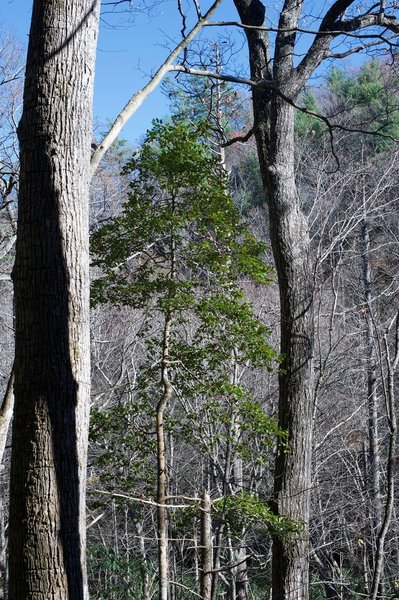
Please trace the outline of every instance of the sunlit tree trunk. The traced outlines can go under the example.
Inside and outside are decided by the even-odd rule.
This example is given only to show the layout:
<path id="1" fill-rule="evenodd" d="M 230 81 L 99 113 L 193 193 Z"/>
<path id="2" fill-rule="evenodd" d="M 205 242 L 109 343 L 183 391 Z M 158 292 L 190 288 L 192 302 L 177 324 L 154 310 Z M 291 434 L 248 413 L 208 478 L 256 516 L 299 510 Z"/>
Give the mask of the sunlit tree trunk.
<path id="1" fill-rule="evenodd" d="M 3 462 L 6 446 L 9 430 L 14 408 L 14 393 L 13 389 L 14 381 L 14 373 L 12 372 L 9 379 L 6 390 L 0 410 L 0 470 L 4 467 Z"/>
<path id="2" fill-rule="evenodd" d="M 161 375 L 162 393 L 156 409 L 157 462 L 157 498 L 158 546 L 159 600 L 168 600 L 169 596 L 169 551 L 168 528 L 167 501 L 168 488 L 167 455 L 164 422 L 165 412 L 173 395 L 173 388 L 170 376 L 170 346 L 174 312 L 172 307 L 165 312 L 165 318 L 162 341 Z M 171 230 L 170 249 L 170 272 L 169 276 L 171 283 L 176 280 L 176 244 L 174 234 Z M 175 211 L 175 199 L 171 200 L 171 210 Z M 167 298 L 170 302 L 174 293 L 172 285 L 171 297 Z"/>
<path id="3" fill-rule="evenodd" d="M 201 574 L 200 591 L 202 600 L 211 600 L 212 594 L 212 577 L 213 555 L 212 532 L 211 502 L 209 492 L 204 490 L 203 497 L 201 519 Z"/>
<path id="4" fill-rule="evenodd" d="M 162 375 L 162 379 L 163 391 L 162 396 L 157 406 L 156 419 L 157 443 L 157 491 L 158 549 L 159 589 L 159 600 L 168 600 L 169 574 L 169 555 L 168 532 L 168 523 L 166 503 L 168 482 L 167 475 L 166 445 L 164 427 L 164 418 L 165 410 L 172 396 L 173 390 L 169 377 L 169 369 L 168 365 L 170 336 L 170 331 L 172 320 L 172 316 L 170 312 L 166 318 L 165 322 L 163 342 Z"/>
<path id="5" fill-rule="evenodd" d="M 23 113 L 19 128 L 21 173 L 20 181 L 18 231 L 14 272 L 16 331 L 15 384 L 15 408 L 13 424 L 9 538 L 9 600 L 18 600 L 38 598 L 57 600 L 88 598 L 85 561 L 85 481 L 90 369 L 89 358 L 89 291 L 88 202 L 92 124 L 91 114 L 95 51 L 98 25 L 98 0 L 42 1 L 35 0 L 33 7 L 26 72 Z"/>

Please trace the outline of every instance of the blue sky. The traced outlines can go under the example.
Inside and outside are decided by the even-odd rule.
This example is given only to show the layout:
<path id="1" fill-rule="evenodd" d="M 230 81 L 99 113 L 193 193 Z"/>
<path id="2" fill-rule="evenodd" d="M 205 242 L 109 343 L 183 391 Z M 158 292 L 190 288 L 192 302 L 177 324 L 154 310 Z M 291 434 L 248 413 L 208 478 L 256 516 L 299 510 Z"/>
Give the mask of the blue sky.
<path id="1" fill-rule="evenodd" d="M 174 42 L 179 40 L 181 22 L 177 13 L 175 0 L 161 2 L 150 14 L 146 11 L 129 18 L 126 14 L 115 15 L 104 14 L 101 23 L 97 57 L 94 109 L 95 119 L 102 123 L 114 119 L 133 93 L 145 85 L 149 77 L 167 56 L 168 52 L 167 45 L 171 48 Z M 167 100 L 158 88 L 144 103 L 125 127 L 121 135 L 133 143 L 140 138 L 150 125 L 153 118 L 162 118 L 168 111 Z M 0 25 L 13 33 L 27 47 L 32 0 L 0 0 Z M 224 9 L 224 17 L 236 18 L 234 12 Z M 209 0 L 204 1 L 203 11 L 210 4 Z"/>
<path id="2" fill-rule="evenodd" d="M 177 12 L 177 0 L 146 1 L 156 7 L 150 11 L 137 12 L 133 15 L 121 14 L 103 14 L 101 22 L 97 57 L 94 111 L 95 120 L 105 126 L 107 121 L 114 120 L 132 94 L 145 85 L 151 75 L 168 55 L 168 51 L 180 37 L 181 21 Z M 150 126 L 152 118 L 161 118 L 167 114 L 169 106 L 159 87 L 145 102 L 128 123 L 121 135 L 134 144 Z M 32 0 L 0 0 L 0 26 L 12 32 L 26 47 L 28 38 Z M 235 37 L 237 52 L 232 58 L 232 70 L 238 66 L 234 64 L 234 59 L 243 66 L 245 75 L 247 62 L 245 47 L 242 33 L 230 28 L 223 35 Z M 314 15 L 303 22 L 308 27 L 315 27 L 321 14 L 332 0 L 306 0 L 308 15 Z M 225 0 L 214 20 L 237 20 L 232 0 Z M 276 11 L 279 1 L 274 4 L 269 4 L 268 15 L 271 23 L 276 24 Z M 212 0 L 202 0 L 201 5 L 203 13 L 209 6 Z M 302 49 L 309 43 L 304 40 L 300 42 Z M 216 34 L 216 29 L 212 28 L 207 33 Z M 136 6 L 141 0 L 135 0 L 132 5 Z"/>

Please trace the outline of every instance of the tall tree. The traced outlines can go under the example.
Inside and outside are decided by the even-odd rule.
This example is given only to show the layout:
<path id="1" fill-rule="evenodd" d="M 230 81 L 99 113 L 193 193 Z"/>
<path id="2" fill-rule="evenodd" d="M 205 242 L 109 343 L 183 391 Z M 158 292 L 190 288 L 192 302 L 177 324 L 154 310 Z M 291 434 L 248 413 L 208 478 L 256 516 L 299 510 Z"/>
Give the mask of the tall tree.
<path id="1" fill-rule="evenodd" d="M 269 207 L 271 240 L 279 282 L 281 311 L 281 350 L 283 362 L 279 383 L 279 425 L 289 433 L 289 446 L 279 445 L 276 458 L 274 495 L 276 513 L 303 521 L 302 532 L 285 539 L 275 538 L 273 549 L 273 596 L 274 600 L 309 598 L 308 530 L 311 470 L 313 390 L 314 385 L 313 368 L 314 321 L 313 314 L 313 272 L 307 219 L 302 207 L 295 180 L 294 159 L 294 117 L 299 95 L 315 70 L 325 58 L 341 58 L 359 51 L 366 46 L 375 47 L 389 42 L 399 31 L 394 4 L 369 2 L 360 12 L 354 0 L 336 0 L 320 18 L 318 30 L 308 30 L 303 23 L 306 7 L 304 0 L 284 0 L 280 11 L 277 28 L 273 29 L 273 47 L 269 35 L 269 28 L 265 25 L 266 13 L 264 4 L 259 0 L 234 0 L 248 41 L 251 78 L 253 87 L 254 129 L 265 195 Z M 356 34 L 366 28 L 379 38 L 356 40 Z M 309 34 L 307 50 L 303 53 L 299 40 L 299 31 Z M 345 51 L 333 53 L 329 47 L 338 41 L 345 43 Z"/>
<path id="2" fill-rule="evenodd" d="M 84 498 L 89 397 L 89 387 L 88 192 L 91 175 L 125 123 L 160 81 L 173 62 L 204 25 L 222 0 L 216 0 L 203 16 L 196 6 L 197 23 L 176 47 L 149 83 L 131 99 L 98 149 L 91 156 L 92 116 L 92 93 L 100 0 L 72 0 L 68 3 L 49 0 L 42 2 L 34 0 L 27 61 L 22 118 L 19 127 L 21 173 L 17 244 L 14 271 L 16 332 L 15 391 L 16 405 L 13 428 L 9 541 L 10 561 L 10 599 L 31 598 L 33 593 L 50 598 L 86 598 Z"/>
<path id="3" fill-rule="evenodd" d="M 220 163 L 195 137 L 205 132 L 201 123 L 195 128 L 175 120 L 167 126 L 157 122 L 147 136 L 139 154 L 127 164 L 126 171 L 134 173 L 129 198 L 121 215 L 101 227 L 92 237 L 92 249 L 96 255 L 95 264 L 102 268 L 104 276 L 94 281 L 92 288 L 93 302 L 110 302 L 144 309 L 147 314 L 146 341 L 150 355 L 138 379 L 138 406 L 146 404 L 148 414 L 155 414 L 156 439 L 159 600 L 172 598 L 168 508 L 172 508 L 175 495 L 170 496 L 167 435 L 173 405 L 180 400 L 185 406 L 184 412 L 195 418 L 195 432 L 206 426 L 209 416 L 223 426 L 203 454 L 226 438 L 225 465 L 223 470 L 222 498 L 243 495 L 243 464 L 238 447 L 245 447 L 245 435 L 236 431 L 241 423 L 247 427 L 251 410 L 256 412 L 256 432 L 251 433 L 254 439 L 261 431 L 265 445 L 279 432 L 272 419 L 265 415 L 237 375 L 240 368 L 270 367 L 277 357 L 265 340 L 266 328 L 255 316 L 240 287 L 240 277 L 257 284 L 269 283 L 270 268 L 261 261 L 262 246 L 240 221 L 232 200 L 226 192 L 226 178 L 220 177 Z M 233 577 L 241 582 L 241 599 L 245 597 L 246 579 L 238 573 Z M 150 338 L 148 317 L 160 322 Z M 192 409 L 193 399 L 200 400 L 199 414 Z M 241 565 L 247 556 L 237 548 Z M 184 429 L 188 442 L 190 426 L 187 421 Z M 210 470 L 217 471 L 217 466 L 211 461 Z M 188 327 L 192 329 L 191 336 L 187 336 Z"/>
<path id="4" fill-rule="evenodd" d="M 23 110 L 19 131 L 21 169 L 17 244 L 14 270 L 16 333 L 15 380 L 15 411 L 13 425 L 9 538 L 10 573 L 9 578 L 9 600 L 39 597 L 57 599 L 83 599 L 88 597 L 85 566 L 85 480 L 90 368 L 89 361 L 89 271 L 88 248 L 88 197 L 92 127 L 91 108 L 99 8 L 99 0 L 45 1 L 34 0 L 26 70 Z"/>

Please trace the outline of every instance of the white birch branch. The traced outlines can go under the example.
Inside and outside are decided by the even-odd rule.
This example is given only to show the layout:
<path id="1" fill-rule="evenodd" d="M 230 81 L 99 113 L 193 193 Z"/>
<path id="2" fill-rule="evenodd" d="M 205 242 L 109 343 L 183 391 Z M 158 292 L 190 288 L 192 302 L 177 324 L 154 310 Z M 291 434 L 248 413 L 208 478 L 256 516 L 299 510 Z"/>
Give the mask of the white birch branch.
<path id="1" fill-rule="evenodd" d="M 206 24 L 211 16 L 222 2 L 222 0 L 215 0 L 204 16 L 199 19 L 197 23 L 187 35 L 175 48 L 147 84 L 132 96 L 116 119 L 108 132 L 100 144 L 92 154 L 91 163 L 91 175 L 93 176 L 100 162 L 105 154 L 116 139 L 127 122 L 137 110 L 152 91 L 156 88 L 163 78 L 171 69 L 173 63 Z"/>
<path id="2" fill-rule="evenodd" d="M 12 418 L 14 405 L 14 392 L 13 388 L 14 384 L 14 372 L 12 371 L 8 382 L 6 390 L 0 410 L 0 470 L 4 469 L 3 461 L 10 423 Z"/>

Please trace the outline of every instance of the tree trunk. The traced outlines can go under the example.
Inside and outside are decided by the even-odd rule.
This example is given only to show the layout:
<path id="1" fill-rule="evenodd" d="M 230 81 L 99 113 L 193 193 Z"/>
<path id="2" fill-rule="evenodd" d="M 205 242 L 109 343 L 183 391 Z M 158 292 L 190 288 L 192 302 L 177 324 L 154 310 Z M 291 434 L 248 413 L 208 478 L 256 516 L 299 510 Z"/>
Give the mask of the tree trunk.
<path id="1" fill-rule="evenodd" d="M 366 340 L 367 374 L 368 431 L 369 435 L 368 464 L 368 485 L 371 534 L 370 564 L 374 565 L 375 560 L 376 540 L 381 527 L 382 517 L 382 512 L 380 488 L 380 459 L 378 417 L 377 372 L 377 368 L 374 345 L 372 294 L 372 277 L 370 263 L 370 240 L 365 201 L 365 190 L 363 190 L 363 220 L 361 226 L 361 238 L 363 249 L 362 263 L 363 269 L 363 283 L 365 304 Z M 382 575 L 379 585 L 379 595 L 384 596 L 384 583 L 383 578 L 384 564 L 382 563 L 381 571 Z"/>
<path id="2" fill-rule="evenodd" d="M 212 531 L 211 503 L 210 496 L 208 491 L 204 491 L 203 496 L 201 519 L 201 577 L 200 592 L 202 600 L 211 600 L 212 594 L 212 578 L 213 556 Z"/>
<path id="3" fill-rule="evenodd" d="M 14 383 L 14 372 L 12 371 L 8 382 L 6 390 L 0 410 L 0 471 L 4 469 L 4 465 L 3 463 L 6 446 L 10 425 L 12 419 L 14 407 L 14 393 L 13 389 Z"/>
<path id="4" fill-rule="evenodd" d="M 280 296 L 281 344 L 282 363 L 279 379 L 279 426 L 288 432 L 288 446 L 280 442 L 277 449 L 274 480 L 275 510 L 277 514 L 298 520 L 302 525 L 299 532 L 283 538 L 276 537 L 273 542 L 272 571 L 273 600 L 296 600 L 309 598 L 309 539 L 308 529 L 311 477 L 312 419 L 314 378 L 313 373 L 313 272 L 309 252 L 309 237 L 307 220 L 302 210 L 296 186 L 294 168 L 294 108 L 285 98 L 295 99 L 295 95 L 290 88 L 292 84 L 295 29 L 302 3 L 287 1 L 281 14 L 279 27 L 284 31 L 277 37 L 273 64 L 270 60 L 269 38 L 265 31 L 253 29 L 246 31 L 249 49 L 251 79 L 264 82 L 265 89 L 253 88 L 254 129 L 265 194 L 269 209 L 271 243 L 277 272 Z M 260 0 L 234 0 L 243 23 L 255 27 L 263 25 L 266 10 Z"/>
<path id="5" fill-rule="evenodd" d="M 247 566 L 245 540 L 247 527 L 243 522 L 239 539 L 235 539 L 235 535 L 230 537 L 230 544 L 232 551 L 232 563 L 238 566 L 231 568 L 231 577 L 232 597 L 235 600 L 248 600 L 248 570 Z M 244 481 L 243 460 L 239 453 L 234 451 L 231 461 L 229 480 L 229 491 L 233 496 L 241 494 L 245 488 Z M 240 415 L 234 410 L 232 416 L 230 434 L 231 438 L 238 444 L 241 438 L 241 422 Z M 239 385 L 238 365 L 236 360 L 237 350 L 234 350 L 232 357 L 232 371 L 230 380 L 233 385 Z"/>
<path id="6" fill-rule="evenodd" d="M 280 443 L 277 449 L 274 480 L 274 494 L 277 514 L 288 516 L 301 522 L 301 532 L 284 538 L 275 538 L 273 544 L 272 570 L 273 600 L 308 598 L 309 554 L 308 528 L 310 499 L 313 395 L 313 326 L 312 271 L 309 258 L 309 237 L 306 219 L 301 210 L 294 177 L 294 109 L 278 97 L 273 102 L 274 113 L 270 129 L 270 150 L 264 147 L 262 139 L 257 140 L 269 205 L 271 238 L 278 277 L 280 296 L 281 336 L 280 347 L 283 358 L 279 379 L 279 426 L 288 432 L 288 447 Z"/>
<path id="7" fill-rule="evenodd" d="M 89 349 L 89 292 L 88 203 L 90 163 L 92 95 L 99 0 L 41 1 L 34 0 L 26 72 L 23 113 L 19 128 L 21 173 L 20 182 L 18 232 L 14 272 L 16 329 L 15 392 L 10 495 L 9 555 L 10 559 L 9 600 L 37 599 L 78 600 L 88 598 L 85 559 L 85 480 L 90 378 Z"/>
<path id="8" fill-rule="evenodd" d="M 168 600 L 169 594 L 169 552 L 168 529 L 167 500 L 168 487 L 167 456 L 164 423 L 164 416 L 173 394 L 173 388 L 169 373 L 170 345 L 173 320 L 173 309 L 166 309 L 162 343 L 161 376 L 162 388 L 162 395 L 157 405 L 156 414 L 157 460 L 157 511 L 158 533 L 158 556 L 159 600 Z M 170 281 L 174 281 L 176 277 L 176 245 L 173 231 L 172 230 L 170 245 Z M 175 209 L 175 200 L 173 197 L 171 205 L 173 213 Z M 172 287 L 168 301 L 172 300 L 174 291 Z"/>
<path id="9" fill-rule="evenodd" d="M 142 587 L 141 600 L 150 600 L 151 596 L 150 589 L 150 582 L 148 562 L 147 558 L 147 554 L 145 544 L 143 521 L 140 517 L 133 517 L 133 520 L 136 536 L 139 542 L 139 547 L 138 551 L 140 559 L 140 568 Z"/>
<path id="10" fill-rule="evenodd" d="M 159 600 L 168 600 L 169 575 L 169 554 L 168 531 L 168 521 L 166 505 L 166 501 L 168 481 L 167 472 L 166 449 L 164 426 L 164 412 L 171 398 L 173 391 L 169 376 L 168 362 L 171 320 L 171 316 L 168 312 L 166 319 L 164 331 L 163 346 L 162 372 L 163 394 L 157 406 L 156 419 L 157 447 L 157 510 L 158 532 L 158 564 L 159 586 Z"/>
<path id="11" fill-rule="evenodd" d="M 373 579 L 369 596 L 371 600 L 377 599 L 383 574 L 385 541 L 391 522 L 394 507 L 395 491 L 396 459 L 397 427 L 395 386 L 395 376 L 399 363 L 399 311 L 389 325 L 384 336 L 385 358 L 386 362 L 387 378 L 385 390 L 385 395 L 389 433 L 388 452 L 386 474 L 386 484 L 387 486 L 384 513 L 380 529 L 377 536 L 375 559 L 373 573 Z M 393 356 L 391 354 L 388 337 L 391 328 L 394 327 Z"/>

